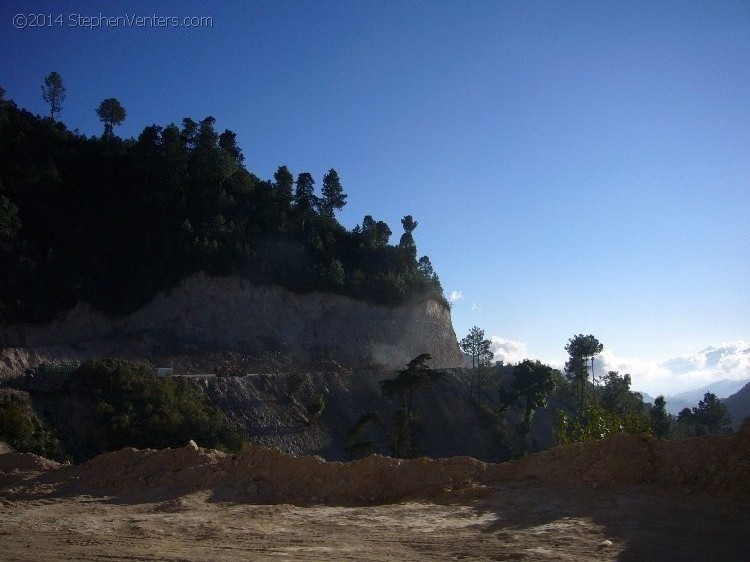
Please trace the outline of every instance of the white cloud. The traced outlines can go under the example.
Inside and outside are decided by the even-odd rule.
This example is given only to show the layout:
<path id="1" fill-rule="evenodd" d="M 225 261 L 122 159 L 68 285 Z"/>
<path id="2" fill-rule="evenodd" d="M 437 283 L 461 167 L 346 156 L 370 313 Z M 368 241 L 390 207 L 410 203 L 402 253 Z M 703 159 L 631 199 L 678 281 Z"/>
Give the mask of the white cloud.
<path id="1" fill-rule="evenodd" d="M 709 346 L 697 352 L 664 360 L 646 360 L 638 358 L 621 356 L 610 348 L 606 348 L 594 361 L 595 376 L 600 377 L 610 371 L 618 371 L 621 375 L 630 374 L 632 378 L 632 390 L 645 392 L 654 397 L 661 394 L 667 396 L 703 387 L 722 380 L 744 381 L 750 379 L 750 344 L 744 340 L 715 346 Z M 491 350 L 494 354 L 494 360 L 501 360 L 508 364 L 515 364 L 527 358 L 539 360 L 556 368 L 563 369 L 563 364 L 567 357 L 558 358 L 558 361 L 530 355 L 526 343 L 497 336 L 490 336 Z"/>
<path id="2" fill-rule="evenodd" d="M 750 372 L 750 345 L 745 342 L 735 342 L 718 347 L 710 346 L 694 354 L 668 360 L 664 364 L 676 374 L 687 374 L 709 370 L 729 374 L 743 369 L 746 373 Z"/>
<path id="3" fill-rule="evenodd" d="M 502 360 L 505 364 L 511 364 L 518 363 L 529 357 L 526 343 L 519 341 L 511 340 L 496 336 L 490 336 L 491 345 L 490 349 L 494 354 L 493 362 Z"/>
<path id="4" fill-rule="evenodd" d="M 632 389 L 646 392 L 654 396 L 661 394 L 667 395 L 674 394 L 708 385 L 723 380 L 750 380 L 750 344 L 742 341 L 713 346 L 709 346 L 698 352 L 661 361 L 649 361 L 632 358 L 619 357 L 611 350 L 607 349 L 595 359 L 595 369 L 597 377 L 611 370 L 631 374 L 633 380 Z"/>
<path id="5" fill-rule="evenodd" d="M 451 292 L 449 299 L 450 302 L 453 303 L 463 299 L 463 294 L 461 290 L 455 290 Z"/>
<path id="6" fill-rule="evenodd" d="M 663 365 L 673 373 L 675 380 L 688 389 L 702 386 L 722 380 L 745 380 L 750 378 L 750 343 L 742 341 L 730 343 L 724 343 L 717 347 L 711 346 L 691 355 L 672 359 L 665 361 Z"/>
<path id="7" fill-rule="evenodd" d="M 481 311 L 481 310 L 477 303 L 475 301 L 473 304 L 472 302 L 471 309 L 473 311 Z"/>
<path id="8" fill-rule="evenodd" d="M 600 377 L 610 371 L 618 371 L 621 375 L 630 374 L 632 378 L 632 390 L 646 392 L 654 396 L 661 394 L 669 394 L 674 393 L 671 388 L 674 382 L 674 378 L 670 370 L 658 361 L 652 361 L 629 357 L 622 357 L 617 355 L 610 349 L 606 349 L 595 358 L 594 364 L 595 376 Z"/>

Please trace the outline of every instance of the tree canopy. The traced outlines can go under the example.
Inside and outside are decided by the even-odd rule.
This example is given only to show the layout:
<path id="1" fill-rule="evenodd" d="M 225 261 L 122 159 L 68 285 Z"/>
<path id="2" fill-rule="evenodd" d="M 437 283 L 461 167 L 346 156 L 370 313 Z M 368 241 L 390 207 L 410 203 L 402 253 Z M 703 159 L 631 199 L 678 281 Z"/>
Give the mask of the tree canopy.
<path id="1" fill-rule="evenodd" d="M 334 217 L 334 212 L 343 208 L 346 202 L 347 195 L 344 192 L 338 174 L 335 169 L 331 169 L 323 176 L 322 196 L 320 200 L 321 211 L 324 216 L 332 220 Z"/>
<path id="2" fill-rule="evenodd" d="M 238 274 L 258 284 L 278 284 L 296 292 L 329 291 L 380 304 L 397 305 L 410 298 L 437 297 L 445 302 L 440 284 L 427 257 L 420 264 L 414 250 L 390 244 L 391 230 L 386 223 L 367 214 L 361 224 L 348 231 L 333 216 L 346 200 L 342 180 L 333 168 L 324 175 L 324 192 L 316 195 L 313 174 L 303 171 L 295 177 L 286 166 L 280 166 L 270 182 L 249 172 L 233 131 L 217 132 L 213 116 L 198 120 L 184 118 L 180 124 L 148 125 L 136 139 L 121 139 L 110 133 L 99 139 L 71 132 L 62 124 L 37 117 L 6 100 L 0 106 L 0 322 L 42 322 L 83 300 L 111 314 L 129 313 L 192 273 L 203 270 L 210 275 Z M 100 115 L 108 132 L 125 117 L 118 101 L 112 98 L 102 102 Z"/>
<path id="3" fill-rule="evenodd" d="M 640 415 L 644 407 L 642 396 L 638 393 L 631 392 L 631 377 L 628 373 L 622 376 L 616 371 L 611 371 L 603 377 L 604 385 L 601 391 L 600 402 L 603 407 L 622 416 L 633 415 Z"/>
<path id="4" fill-rule="evenodd" d="M 561 376 L 559 372 L 551 367 L 542 363 L 538 360 L 526 359 L 513 368 L 513 380 L 510 392 L 506 393 L 501 385 L 501 409 L 513 408 L 516 412 L 517 429 L 520 445 L 519 449 L 522 454 L 527 451 L 526 437 L 531 431 L 531 424 L 537 410 L 546 406 L 548 396 L 555 390 L 557 377 Z"/>
<path id="5" fill-rule="evenodd" d="M 386 398 L 398 398 L 400 402 L 400 407 L 394 414 L 390 435 L 392 446 L 393 457 L 404 458 L 415 456 L 418 451 L 418 433 L 421 428 L 416 424 L 417 418 L 413 403 L 413 399 L 417 390 L 439 381 L 444 375 L 443 371 L 434 370 L 427 367 L 432 355 L 424 353 L 411 360 L 403 370 L 398 371 L 395 378 L 381 381 L 380 386 Z"/>
<path id="6" fill-rule="evenodd" d="M 462 339 L 459 343 L 461 350 L 472 359 L 472 368 L 488 365 L 494 356 L 494 352 L 490 351 L 491 341 L 484 338 L 484 330 L 483 330 L 474 325 L 471 329 L 468 335 Z"/>
<path id="7" fill-rule="evenodd" d="M 62 77 L 58 73 L 53 71 L 45 79 L 41 88 L 43 100 L 50 106 L 50 117 L 53 121 L 62 110 L 62 105 L 66 97 L 66 89 L 63 83 Z"/>
<path id="8" fill-rule="evenodd" d="M 113 98 L 107 98 L 101 102 L 96 111 L 99 118 L 104 124 L 104 137 L 109 137 L 113 136 L 113 132 L 114 126 L 122 124 L 126 117 L 126 111 L 117 99 Z"/>
<path id="9" fill-rule="evenodd" d="M 726 434 L 731 432 L 732 424 L 731 416 L 725 404 L 713 393 L 707 392 L 697 405 L 691 409 L 685 408 L 678 414 L 678 422 L 684 426 L 687 430 L 688 435 L 701 435 L 708 434 L 717 435 Z"/>
<path id="10" fill-rule="evenodd" d="M 603 351 L 603 345 L 592 335 L 586 335 L 578 334 L 569 340 L 565 347 L 566 352 L 569 354 L 569 359 L 565 364 L 565 373 L 569 380 L 576 383 L 579 387 L 579 409 L 583 409 L 586 383 L 588 379 L 589 369 L 589 360 L 592 360 L 592 392 L 593 394 L 595 384 L 593 370 L 593 358 Z"/>
<path id="11" fill-rule="evenodd" d="M 652 429 L 655 436 L 662 438 L 667 438 L 669 434 L 669 430 L 671 424 L 669 415 L 666 410 L 666 399 L 661 395 L 655 398 L 654 403 L 649 413 Z"/>
<path id="12" fill-rule="evenodd" d="M 408 363 L 405 369 L 398 371 L 394 378 L 381 380 L 379 384 L 385 398 L 398 400 L 398 406 L 393 413 L 392 421 L 390 427 L 380 412 L 371 411 L 361 416 L 350 430 L 347 437 L 347 449 L 355 456 L 377 452 L 372 440 L 364 439 L 368 433 L 380 433 L 389 446 L 391 456 L 398 458 L 407 458 L 415 456 L 419 451 L 419 436 L 426 428 L 419 421 L 419 416 L 413 403 L 413 399 L 418 389 L 434 384 L 444 377 L 445 373 L 429 368 L 430 354 L 425 353 L 417 356 Z"/>
<path id="13" fill-rule="evenodd" d="M 472 400 L 476 388 L 476 400 L 481 406 L 482 396 L 482 389 L 485 376 L 490 369 L 491 361 L 494 355 L 490 348 L 492 342 L 484 337 L 484 330 L 483 330 L 474 325 L 468 335 L 459 342 L 459 346 L 463 353 L 471 357 L 472 361 L 472 370 L 474 374 L 474 379 L 470 386 L 469 399 Z M 412 218 L 408 216 L 404 219 L 408 223 L 403 225 L 409 234 L 408 221 Z M 412 226 L 416 227 L 415 221 Z"/>
<path id="14" fill-rule="evenodd" d="M 239 449 L 245 437 L 240 429 L 226 419 L 223 413 L 215 407 L 208 404 L 203 393 L 183 379 L 175 377 L 156 377 L 149 367 L 118 360 L 107 359 L 83 363 L 72 375 L 70 390 L 81 398 L 81 402 L 87 405 L 100 433 L 97 439 L 80 439 L 70 445 L 74 456 L 79 460 L 124 447 L 157 448 L 184 446 L 190 439 L 194 439 L 203 446 L 235 451 Z"/>

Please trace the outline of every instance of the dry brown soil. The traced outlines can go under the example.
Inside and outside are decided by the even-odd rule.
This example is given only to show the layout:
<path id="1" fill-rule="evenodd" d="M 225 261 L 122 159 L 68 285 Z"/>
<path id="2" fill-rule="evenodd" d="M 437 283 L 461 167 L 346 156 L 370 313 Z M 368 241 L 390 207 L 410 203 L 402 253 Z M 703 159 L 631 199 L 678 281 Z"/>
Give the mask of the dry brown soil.
<path id="1" fill-rule="evenodd" d="M 0 559 L 7 560 L 461 560 L 749 560 L 750 554 L 750 424 L 731 436 L 667 442 L 644 436 L 619 436 L 592 444 L 563 447 L 498 466 L 466 458 L 400 461 L 377 456 L 349 463 L 331 463 L 315 457 L 295 457 L 251 445 L 235 456 L 195 447 L 160 451 L 121 450 L 76 466 L 63 466 L 32 455 L 0 454 Z"/>

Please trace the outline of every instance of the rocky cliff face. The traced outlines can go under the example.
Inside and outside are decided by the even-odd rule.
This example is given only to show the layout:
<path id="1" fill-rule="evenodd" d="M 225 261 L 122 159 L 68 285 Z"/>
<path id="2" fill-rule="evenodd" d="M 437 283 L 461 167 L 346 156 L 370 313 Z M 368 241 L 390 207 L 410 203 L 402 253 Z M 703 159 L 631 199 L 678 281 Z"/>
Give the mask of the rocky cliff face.
<path id="1" fill-rule="evenodd" d="M 123 318 L 110 318 L 85 305 L 80 305 L 54 322 L 41 326 L 13 326 L 0 328 L 3 348 L 17 347 L 49 352 L 51 356 L 90 356 L 113 355 L 131 357 L 143 357 L 181 351 L 230 350 L 258 357 L 270 354 L 283 354 L 300 363 L 331 359 L 354 366 L 379 365 L 386 367 L 400 367 L 420 353 L 431 353 L 435 367 L 457 366 L 462 362 L 448 307 L 432 298 L 393 308 L 371 304 L 338 295 L 315 293 L 300 295 L 276 286 L 257 286 L 239 277 L 210 278 L 200 273 L 187 278 L 179 287 L 156 296 L 147 306 Z"/>
<path id="2" fill-rule="evenodd" d="M 401 404 L 398 400 L 385 398 L 379 384 L 382 380 L 394 377 L 394 371 L 378 370 L 364 370 L 352 372 L 317 372 L 280 375 L 266 374 L 238 377 L 216 377 L 193 380 L 210 403 L 223 411 L 227 417 L 244 429 L 250 442 L 298 455 L 318 455 L 328 460 L 349 461 L 354 455 L 346 449 L 349 432 L 363 415 L 376 411 L 387 427 L 392 428 L 394 414 Z M 508 451 L 495 423 L 468 399 L 472 373 L 464 369 L 446 369 L 442 378 L 434 384 L 419 389 L 414 395 L 413 406 L 423 430 L 418 433 L 417 447 L 421 454 L 436 458 L 464 455 L 487 461 L 507 460 Z M 361 435 L 361 441 L 372 441 L 374 453 L 390 454 L 391 446 L 384 433 L 376 426 Z M 310 420 L 308 407 L 317 396 L 322 396 L 326 405 L 318 419 Z M 484 395 L 484 406 L 492 404 L 490 393 Z"/>

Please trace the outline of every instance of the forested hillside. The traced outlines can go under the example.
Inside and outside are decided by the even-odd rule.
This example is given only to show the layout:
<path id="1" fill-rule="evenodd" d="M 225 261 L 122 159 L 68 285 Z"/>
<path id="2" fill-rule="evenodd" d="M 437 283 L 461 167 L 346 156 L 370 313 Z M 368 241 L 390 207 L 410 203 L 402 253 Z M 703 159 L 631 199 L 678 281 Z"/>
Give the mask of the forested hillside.
<path id="1" fill-rule="evenodd" d="M 0 88 L 0 322 L 41 322 L 83 300 L 110 314 L 125 314 L 143 305 L 158 291 L 169 289 L 191 273 L 202 270 L 211 275 L 239 274 L 257 283 L 277 284 L 297 292 L 330 291 L 381 304 L 396 305 L 415 293 L 443 298 L 442 289 L 427 255 L 418 259 L 412 232 L 418 224 L 409 214 L 401 221 L 404 230 L 397 245 L 390 244 L 392 228 L 368 215 L 350 231 L 337 222 L 335 213 L 345 205 L 347 197 L 337 173 L 333 168 L 322 179 L 322 189 L 316 194 L 314 177 L 305 171 L 295 176 L 284 166 L 279 167 L 272 181 L 260 179 L 245 168 L 244 158 L 232 131 L 216 132 L 213 116 L 197 121 L 185 117 L 180 125 L 147 126 L 136 140 L 115 137 L 111 122 L 102 137 L 85 137 L 52 118 L 36 116 L 3 98 Z"/>
<path id="2" fill-rule="evenodd" d="M 739 429 L 743 422 L 750 419 L 750 382 L 735 393 L 723 400 L 732 418 L 734 429 Z"/>

